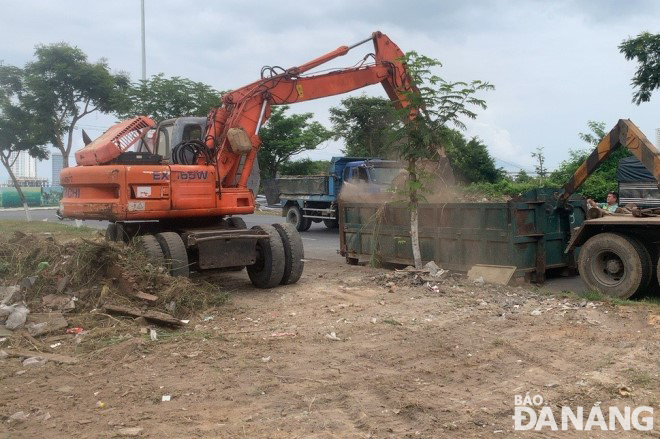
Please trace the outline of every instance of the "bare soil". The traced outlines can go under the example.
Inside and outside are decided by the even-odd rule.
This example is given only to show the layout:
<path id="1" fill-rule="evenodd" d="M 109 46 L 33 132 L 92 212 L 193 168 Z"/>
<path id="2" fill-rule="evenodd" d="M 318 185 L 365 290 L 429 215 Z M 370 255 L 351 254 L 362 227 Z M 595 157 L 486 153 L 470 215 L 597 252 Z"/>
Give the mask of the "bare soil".
<path id="1" fill-rule="evenodd" d="M 15 335 L 0 343 L 0 349 L 20 348 L 72 356 L 80 361 L 68 366 L 51 361 L 40 367 L 23 367 L 21 358 L 0 358 L 0 437 L 99 438 L 136 435 L 157 438 L 432 438 L 557 436 L 562 437 L 659 437 L 660 383 L 660 308 L 650 305 L 617 305 L 543 293 L 530 286 L 508 287 L 477 285 L 456 275 L 437 283 L 437 291 L 387 270 L 310 260 L 299 283 L 270 290 L 254 290 L 245 272 L 221 273 L 207 279 L 229 291 L 229 303 L 197 314 L 182 330 L 155 328 L 158 339 L 154 342 L 138 321 L 95 314 L 87 317 L 104 320 L 107 330 L 79 336 L 64 334 L 38 339 Z M 513 432 L 514 395 L 540 394 L 550 406 L 602 406 L 653 406 L 656 412 L 655 431 L 643 433 L 625 432 Z M 10 418 L 22 410 L 22 420 Z"/>

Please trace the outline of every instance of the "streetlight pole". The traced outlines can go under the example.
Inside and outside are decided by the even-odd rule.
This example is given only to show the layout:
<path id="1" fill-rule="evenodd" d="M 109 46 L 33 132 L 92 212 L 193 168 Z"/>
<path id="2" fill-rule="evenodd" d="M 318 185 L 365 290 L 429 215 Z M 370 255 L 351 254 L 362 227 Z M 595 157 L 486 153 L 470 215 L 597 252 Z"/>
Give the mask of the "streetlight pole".
<path id="1" fill-rule="evenodd" d="M 142 54 L 142 80 L 146 82 L 146 55 L 145 34 L 145 9 L 144 5 L 146 0 L 141 0 L 141 32 Z"/>

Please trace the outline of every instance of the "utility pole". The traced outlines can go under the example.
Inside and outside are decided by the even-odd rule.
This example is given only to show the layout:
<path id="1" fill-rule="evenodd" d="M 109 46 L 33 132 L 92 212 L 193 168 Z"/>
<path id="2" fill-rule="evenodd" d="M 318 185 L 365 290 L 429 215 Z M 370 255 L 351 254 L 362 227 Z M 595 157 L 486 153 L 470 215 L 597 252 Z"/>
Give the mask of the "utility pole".
<path id="1" fill-rule="evenodd" d="M 146 82 L 146 55 L 145 34 L 145 9 L 144 5 L 146 0 L 141 0 L 141 32 L 142 54 L 142 80 Z"/>

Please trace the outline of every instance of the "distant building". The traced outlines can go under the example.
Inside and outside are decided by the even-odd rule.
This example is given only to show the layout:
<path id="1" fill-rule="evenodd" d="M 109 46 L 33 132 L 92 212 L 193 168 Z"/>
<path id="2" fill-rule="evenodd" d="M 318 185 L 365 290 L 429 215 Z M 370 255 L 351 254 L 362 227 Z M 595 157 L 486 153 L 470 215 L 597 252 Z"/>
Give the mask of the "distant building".
<path id="1" fill-rule="evenodd" d="M 62 154 L 58 153 L 53 153 L 51 156 L 52 172 L 51 185 L 56 186 L 60 185 L 60 179 L 59 175 L 63 167 L 63 158 Z"/>
<path id="2" fill-rule="evenodd" d="M 25 151 L 23 151 L 16 153 L 11 153 L 10 160 L 16 159 L 11 169 L 15 176 L 19 179 L 37 179 L 37 159 L 31 156 Z M 16 154 L 19 156 L 16 158 Z"/>
<path id="3" fill-rule="evenodd" d="M 660 128 L 656 128 L 655 135 L 656 133 L 655 145 L 656 147 L 660 147 Z"/>

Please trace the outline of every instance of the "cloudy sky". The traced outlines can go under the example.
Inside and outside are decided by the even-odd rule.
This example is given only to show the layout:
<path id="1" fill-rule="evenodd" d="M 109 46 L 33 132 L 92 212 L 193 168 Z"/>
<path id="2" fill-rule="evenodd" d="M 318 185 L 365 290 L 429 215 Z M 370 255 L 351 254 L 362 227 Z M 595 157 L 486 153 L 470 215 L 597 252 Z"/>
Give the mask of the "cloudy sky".
<path id="1" fill-rule="evenodd" d="M 450 81 L 479 79 L 491 82 L 497 89 L 483 96 L 489 104 L 476 120 L 468 122 L 467 136 L 480 136 L 500 165 L 533 169 L 532 151 L 543 146 L 550 169 L 568 157 L 568 150 L 583 147 L 577 133 L 587 132 L 587 120 L 604 121 L 609 130 L 619 118 L 630 118 L 655 143 L 655 129 L 660 127 L 660 95 L 639 107 L 631 103 L 632 91 L 630 81 L 637 66 L 623 58 L 617 47 L 625 39 L 643 31 L 660 32 L 660 2 L 651 0 L 519 1 L 431 1 L 397 2 L 388 0 L 270 1 L 233 0 L 213 1 L 146 0 L 147 75 L 179 76 L 206 83 L 220 90 L 235 88 L 256 80 L 263 65 L 296 66 L 345 44 L 349 45 L 368 37 L 375 29 L 384 32 L 404 51 L 413 50 L 441 61 L 444 66 L 436 73 Z M 140 0 L 97 1 L 51 0 L 2 1 L 2 25 L 0 29 L 0 60 L 20 67 L 33 58 L 34 45 L 64 42 L 80 47 L 93 61 L 105 57 L 113 70 L 128 72 L 135 81 L 141 76 L 140 29 Z M 314 113 L 316 119 L 329 127 L 328 108 L 339 105 L 342 96 L 294 105 L 292 111 Z M 97 136 L 115 120 L 111 117 L 90 115 L 80 123 L 93 137 Z M 373 49 L 364 44 L 332 64 L 332 68 L 352 65 Z M 323 160 L 340 153 L 341 143 L 328 142 L 309 156 Z M 379 86 L 371 86 L 353 94 L 385 96 Z M 40 164 L 39 176 L 50 177 L 48 163 Z"/>

